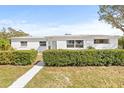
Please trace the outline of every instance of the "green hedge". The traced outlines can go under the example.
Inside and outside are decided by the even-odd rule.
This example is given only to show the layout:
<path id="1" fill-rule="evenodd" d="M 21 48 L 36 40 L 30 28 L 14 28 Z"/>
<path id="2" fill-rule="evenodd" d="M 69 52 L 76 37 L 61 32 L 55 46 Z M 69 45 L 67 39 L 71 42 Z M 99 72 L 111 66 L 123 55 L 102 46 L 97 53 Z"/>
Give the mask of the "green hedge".
<path id="1" fill-rule="evenodd" d="M 33 50 L 19 50 L 15 51 L 0 51 L 0 65 L 6 64 L 21 65 L 28 65 L 35 61 L 37 55 L 37 51 Z"/>
<path id="2" fill-rule="evenodd" d="M 105 66 L 114 65 L 119 66 L 117 65 L 124 66 L 124 50 L 115 49 L 111 50 L 98 50 L 92 49 L 90 50 L 47 50 L 43 52 L 43 59 L 46 64 L 46 65 L 51 66 Z"/>
<path id="3" fill-rule="evenodd" d="M 12 64 L 12 52 L 8 51 L 0 51 L 0 64 L 4 65 L 5 64 Z"/>

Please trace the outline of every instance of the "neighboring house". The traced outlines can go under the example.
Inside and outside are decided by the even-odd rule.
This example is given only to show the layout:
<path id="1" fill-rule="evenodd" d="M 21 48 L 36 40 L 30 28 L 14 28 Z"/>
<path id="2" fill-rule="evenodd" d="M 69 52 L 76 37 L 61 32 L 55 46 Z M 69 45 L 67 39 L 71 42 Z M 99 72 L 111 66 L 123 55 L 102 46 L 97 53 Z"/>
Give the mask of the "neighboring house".
<path id="1" fill-rule="evenodd" d="M 64 35 L 60 36 L 53 36 L 37 37 L 15 37 L 11 39 L 11 46 L 16 49 L 19 50 L 26 50 L 35 49 L 39 51 L 42 51 L 48 49 L 85 49 L 90 46 L 94 47 L 96 49 L 113 49 L 118 48 L 118 40 L 119 36 L 115 35 Z"/>

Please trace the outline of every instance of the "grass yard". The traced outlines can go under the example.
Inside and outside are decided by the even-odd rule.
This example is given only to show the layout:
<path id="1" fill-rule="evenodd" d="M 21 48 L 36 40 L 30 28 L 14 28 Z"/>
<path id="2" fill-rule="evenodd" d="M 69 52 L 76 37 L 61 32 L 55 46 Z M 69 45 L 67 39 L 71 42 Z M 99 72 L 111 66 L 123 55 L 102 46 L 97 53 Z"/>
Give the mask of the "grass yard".
<path id="1" fill-rule="evenodd" d="M 0 88 L 4 88 L 9 86 L 10 85 L 18 78 L 22 75 L 33 66 L 18 66 L 4 65 L 0 65 Z"/>
<path id="2" fill-rule="evenodd" d="M 109 67 L 46 67 L 39 72 L 27 85 L 26 87 L 33 88 L 73 88 L 71 87 L 78 88 L 109 88 L 113 88 L 120 87 L 118 88 L 124 87 L 124 67 L 118 66 L 113 66 Z"/>
<path id="3" fill-rule="evenodd" d="M 19 66 L 7 65 L 0 65 L 0 88 L 4 88 L 9 86 L 16 80 L 30 69 L 37 61 L 41 60 L 42 55 L 40 52 L 36 58 L 36 60 L 33 64 L 32 62 L 32 65 L 23 66 Z"/>

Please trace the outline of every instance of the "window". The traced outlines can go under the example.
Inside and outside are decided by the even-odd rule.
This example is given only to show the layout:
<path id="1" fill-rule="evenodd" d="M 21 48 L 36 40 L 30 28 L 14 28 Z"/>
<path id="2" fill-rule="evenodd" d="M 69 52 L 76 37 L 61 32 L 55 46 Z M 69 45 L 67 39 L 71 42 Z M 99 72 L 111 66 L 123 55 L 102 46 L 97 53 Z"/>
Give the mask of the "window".
<path id="1" fill-rule="evenodd" d="M 41 41 L 39 42 L 40 46 L 46 46 L 46 41 Z"/>
<path id="2" fill-rule="evenodd" d="M 27 46 L 27 41 L 21 41 L 21 46 Z"/>
<path id="3" fill-rule="evenodd" d="M 75 46 L 77 48 L 83 48 L 83 40 L 76 40 L 75 43 L 76 43 Z"/>
<path id="4" fill-rule="evenodd" d="M 109 43 L 109 39 L 95 39 L 94 42 L 94 44 L 108 44 Z"/>
<path id="5" fill-rule="evenodd" d="M 83 48 L 83 40 L 67 40 L 67 48 Z"/>
<path id="6" fill-rule="evenodd" d="M 67 40 L 67 48 L 74 48 L 74 40 Z"/>

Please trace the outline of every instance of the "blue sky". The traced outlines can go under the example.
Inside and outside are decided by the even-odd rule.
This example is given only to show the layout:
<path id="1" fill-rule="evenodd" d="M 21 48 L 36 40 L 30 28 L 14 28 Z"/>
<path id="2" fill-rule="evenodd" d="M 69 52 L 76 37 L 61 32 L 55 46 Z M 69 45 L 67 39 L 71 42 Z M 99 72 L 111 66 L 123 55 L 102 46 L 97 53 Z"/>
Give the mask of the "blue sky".
<path id="1" fill-rule="evenodd" d="M 90 6 L 83 5 L 81 6 L 76 5 L 74 6 L 42 6 L 44 5 L 38 6 L 35 5 L 31 6 L 0 6 L 0 12 L 1 10 L 0 17 L 0 27 L 12 27 L 16 29 L 21 29 L 26 32 L 32 35 L 38 36 L 45 35 L 59 35 L 67 33 L 76 34 L 91 34 L 93 32 L 94 35 L 95 34 L 104 34 L 103 31 L 99 31 L 103 28 L 105 28 L 106 31 L 105 34 L 114 34 L 118 33 L 113 31 L 115 30 L 110 27 L 111 26 L 107 27 L 109 25 L 104 23 L 99 23 L 98 19 L 98 15 L 97 12 L 99 8 L 97 8 L 99 7 L 94 5 Z M 91 31 L 92 30 L 96 31 L 95 32 Z M 107 30 L 111 30 L 110 32 Z M 98 27 L 99 24 L 99 29 Z M 103 33 L 100 33 L 101 32 Z"/>
<path id="2" fill-rule="evenodd" d="M 77 22 L 81 22 L 94 19 L 97 18 L 98 14 L 97 15 L 98 7 L 99 6 L 0 6 L 0 11 L 2 11 L 2 13 L 0 15 L 0 19 L 8 19 L 8 18 L 12 20 L 17 20 L 18 18 L 18 21 L 23 20 L 27 20 L 28 22 L 35 23 L 54 23 L 52 22 L 63 24 L 63 23 L 66 24 L 71 24 Z"/>

